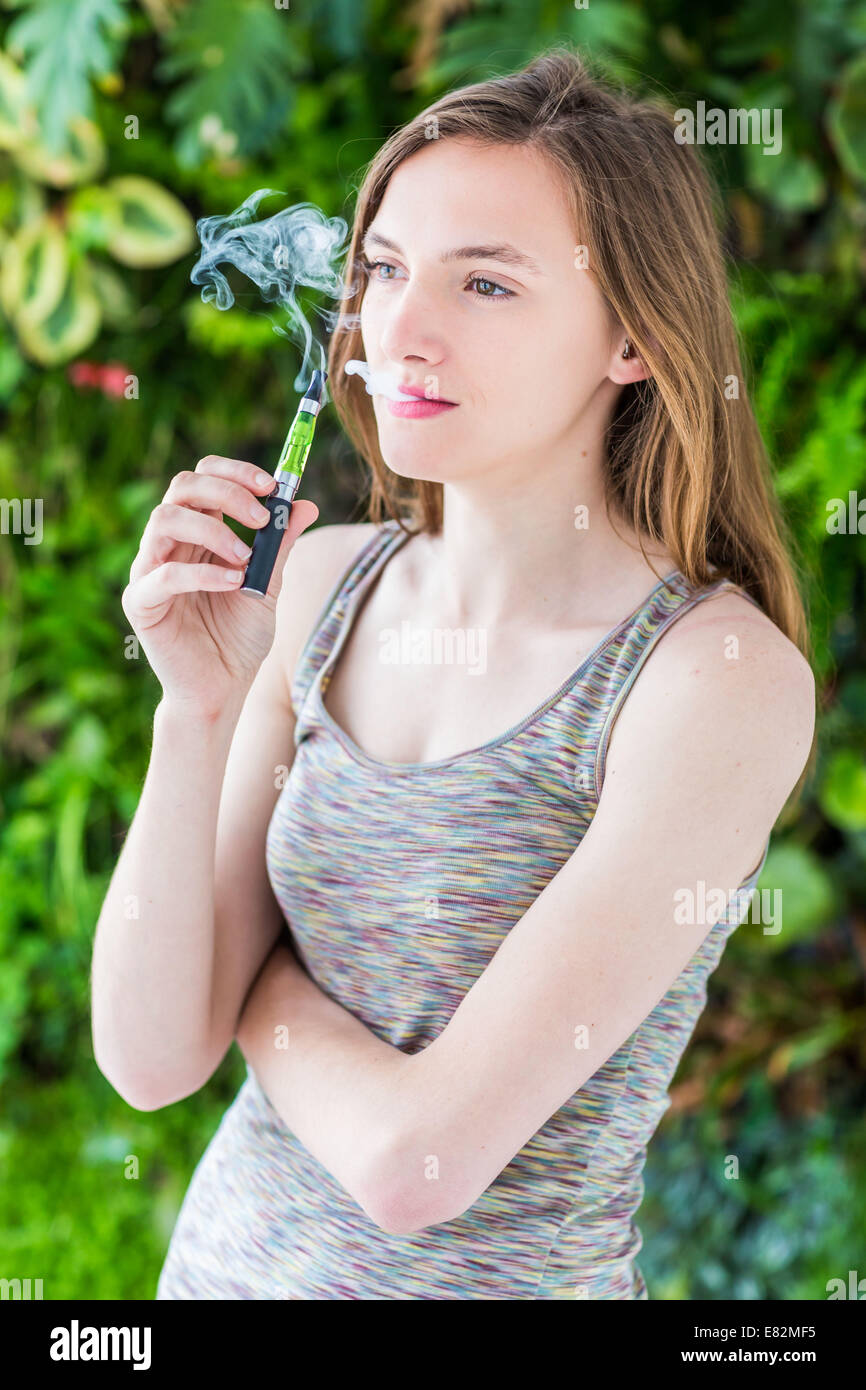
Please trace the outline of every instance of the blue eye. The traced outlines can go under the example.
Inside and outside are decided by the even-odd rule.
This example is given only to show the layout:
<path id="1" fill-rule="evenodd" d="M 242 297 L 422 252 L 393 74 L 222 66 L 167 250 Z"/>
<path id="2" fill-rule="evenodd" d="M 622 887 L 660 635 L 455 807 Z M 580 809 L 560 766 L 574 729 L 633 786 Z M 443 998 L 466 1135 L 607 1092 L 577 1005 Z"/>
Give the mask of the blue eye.
<path id="1" fill-rule="evenodd" d="M 465 288 L 473 284 L 488 284 L 499 290 L 500 294 L 483 294 L 477 291 L 473 292 L 474 296 L 480 300 L 503 300 L 508 298 L 515 297 L 515 292 L 493 281 L 485 276 L 477 275 L 469 278 L 466 282 Z M 387 278 L 379 277 L 372 273 L 378 268 L 396 269 L 393 264 L 380 261 L 372 262 L 362 257 L 361 264 L 368 277 L 381 283 L 388 283 Z"/>

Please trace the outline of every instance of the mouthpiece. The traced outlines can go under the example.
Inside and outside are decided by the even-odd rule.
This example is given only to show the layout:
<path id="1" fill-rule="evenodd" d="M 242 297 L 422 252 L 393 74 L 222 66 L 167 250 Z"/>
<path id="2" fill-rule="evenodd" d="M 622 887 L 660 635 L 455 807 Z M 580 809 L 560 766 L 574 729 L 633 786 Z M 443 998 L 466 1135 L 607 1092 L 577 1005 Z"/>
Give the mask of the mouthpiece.
<path id="1" fill-rule="evenodd" d="M 310 383 L 304 393 L 304 397 L 299 408 L 304 409 L 304 401 L 310 401 L 316 404 L 320 404 L 323 388 L 328 376 L 328 372 L 317 369 L 313 373 Z"/>

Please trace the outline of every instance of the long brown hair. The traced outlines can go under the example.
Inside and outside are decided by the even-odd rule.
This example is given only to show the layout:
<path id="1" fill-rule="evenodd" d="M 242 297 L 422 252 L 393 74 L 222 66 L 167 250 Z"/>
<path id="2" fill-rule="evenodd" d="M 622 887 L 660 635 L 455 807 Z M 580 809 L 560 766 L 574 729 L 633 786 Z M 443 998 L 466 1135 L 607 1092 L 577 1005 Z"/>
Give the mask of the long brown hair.
<path id="1" fill-rule="evenodd" d="M 770 465 L 747 393 L 739 342 L 731 311 L 720 235 L 721 199 L 693 146 L 675 141 L 675 114 L 656 99 L 637 100 L 604 84 L 572 45 L 560 42 L 520 70 L 447 93 L 390 136 L 368 166 L 359 191 L 346 267 L 347 280 L 359 265 L 361 242 L 381 203 L 392 172 L 431 138 L 463 137 L 479 143 L 529 145 L 545 154 L 560 176 L 572 209 L 577 242 L 587 248 L 589 272 L 651 374 L 648 380 L 623 386 L 607 435 L 604 484 L 607 509 L 628 519 L 636 532 L 661 542 L 687 580 L 697 587 L 728 577 L 752 595 L 779 629 L 811 660 L 808 623 L 794 559 L 795 546 L 772 487 Z M 398 478 L 383 462 L 371 399 L 360 379 L 343 372 L 346 361 L 364 355 L 358 318 L 365 282 L 361 275 L 343 305 L 328 351 L 329 390 L 345 430 L 371 470 L 369 517 L 378 523 L 387 515 L 415 531 L 439 532 L 442 522 L 442 484 Z"/>

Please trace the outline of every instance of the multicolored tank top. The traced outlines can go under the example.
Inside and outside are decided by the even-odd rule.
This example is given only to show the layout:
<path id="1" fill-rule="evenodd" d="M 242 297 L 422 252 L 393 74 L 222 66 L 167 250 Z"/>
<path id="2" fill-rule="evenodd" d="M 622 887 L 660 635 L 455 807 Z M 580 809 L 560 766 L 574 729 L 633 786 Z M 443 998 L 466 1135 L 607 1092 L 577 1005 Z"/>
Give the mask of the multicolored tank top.
<path id="1" fill-rule="evenodd" d="M 274 808 L 265 843 L 269 878 L 305 967 L 320 987 L 392 1046 L 414 1054 L 439 1035 L 508 932 L 579 845 L 597 809 L 612 724 L 643 663 L 668 628 L 697 603 L 734 584 L 725 579 L 695 591 L 677 570 L 655 586 L 640 606 L 597 644 L 568 679 L 521 722 L 479 747 L 425 764 L 387 764 L 364 753 L 330 716 L 322 697 L 360 605 L 407 534 L 391 520 L 378 527 L 332 593 L 294 672 L 295 751 L 291 771 Z M 760 861 L 661 1002 L 598 1071 L 545 1123 L 471 1207 L 457 1219 L 404 1235 L 384 1233 L 282 1122 L 248 1066 L 247 1077 L 196 1168 L 179 1214 L 157 1288 L 156 1299 L 647 1299 L 647 1287 L 635 1258 L 643 1242 L 634 1218 L 643 1198 L 646 1147 L 669 1103 L 668 1087 L 706 1002 L 706 986 L 730 935 L 745 915 L 770 842 Z"/>

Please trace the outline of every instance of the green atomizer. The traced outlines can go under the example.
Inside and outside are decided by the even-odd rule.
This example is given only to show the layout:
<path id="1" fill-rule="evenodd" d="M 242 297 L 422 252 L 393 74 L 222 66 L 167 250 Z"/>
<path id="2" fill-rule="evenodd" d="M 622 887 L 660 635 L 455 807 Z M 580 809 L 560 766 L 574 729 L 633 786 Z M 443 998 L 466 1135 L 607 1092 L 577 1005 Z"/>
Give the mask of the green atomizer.
<path id="1" fill-rule="evenodd" d="M 321 396 L 328 373 L 317 369 L 313 373 L 290 428 L 274 472 L 275 486 L 269 496 L 259 499 L 271 514 L 269 522 L 257 531 L 243 581 L 238 591 L 261 597 L 266 596 L 281 542 L 289 523 L 293 501 L 298 490 L 312 441 L 321 404 Z"/>

